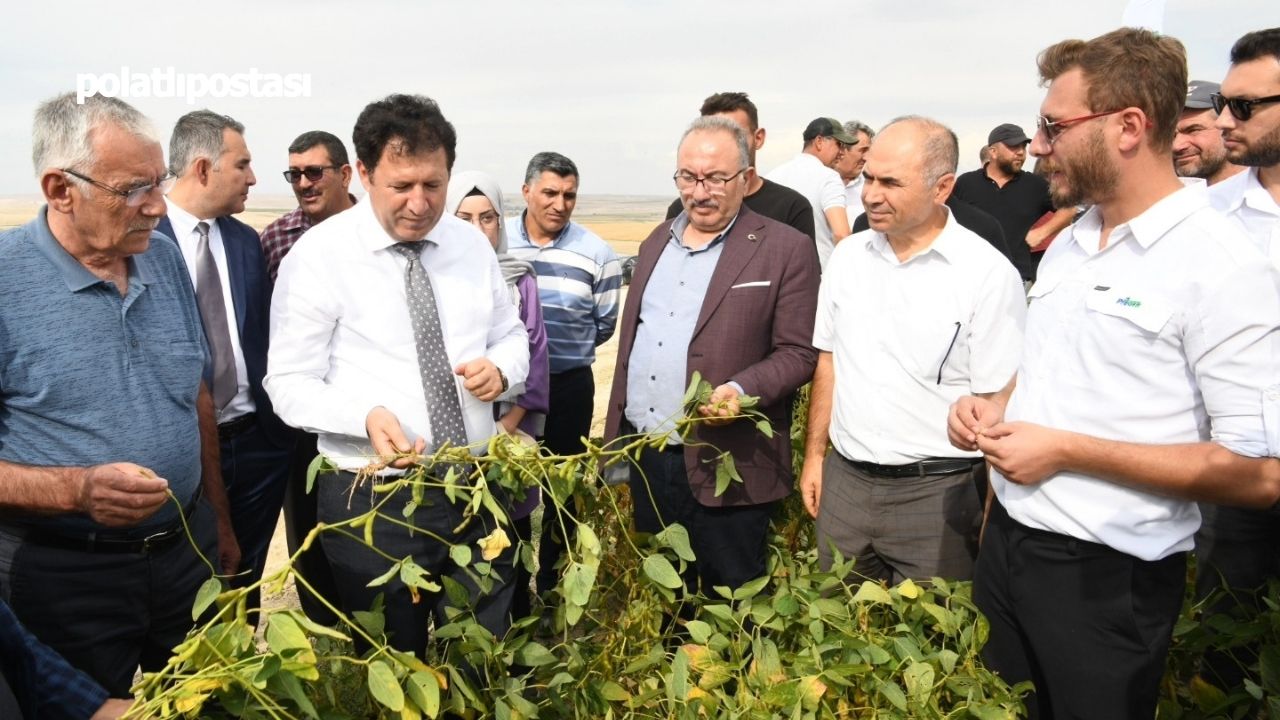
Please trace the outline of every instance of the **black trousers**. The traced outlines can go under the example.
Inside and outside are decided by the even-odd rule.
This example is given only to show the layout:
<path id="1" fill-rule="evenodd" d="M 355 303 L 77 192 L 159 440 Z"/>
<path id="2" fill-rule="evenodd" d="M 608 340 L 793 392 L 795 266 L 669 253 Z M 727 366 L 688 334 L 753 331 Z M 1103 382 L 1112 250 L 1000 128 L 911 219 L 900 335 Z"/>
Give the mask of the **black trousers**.
<path id="1" fill-rule="evenodd" d="M 707 507 L 698 502 L 689 485 L 682 452 L 644 449 L 638 467 L 633 466 L 630 481 L 636 531 L 655 534 L 671 524 L 681 524 L 688 532 L 696 561 L 684 578 L 690 591 L 700 591 L 708 597 L 716 597 L 713 588 L 717 586 L 738 587 L 766 573 L 766 551 L 768 526 L 777 502 L 735 507 Z"/>
<path id="2" fill-rule="evenodd" d="M 975 569 L 974 601 L 990 622 L 990 639 L 983 651 L 984 662 L 1011 684 L 1031 679 L 1037 690 L 1027 701 L 1030 719 L 1141 720 L 1154 717 L 1159 685 L 1185 585 L 1186 553 L 1177 553 L 1150 563 L 1102 545 L 1026 527 L 1011 519 L 997 499 L 993 507 Z"/>
<path id="3" fill-rule="evenodd" d="M 269 440 L 262 426 L 255 420 L 243 432 L 227 437 L 220 437 L 221 467 L 230 509 L 231 521 L 242 555 L 238 575 L 230 580 L 234 587 L 247 587 L 262 578 L 270 544 L 279 519 L 288 478 L 291 447 L 281 448 Z M 256 588 L 248 598 L 249 610 L 256 610 L 260 605 L 260 593 Z"/>
<path id="4" fill-rule="evenodd" d="M 307 535 L 318 524 L 318 487 L 308 494 L 306 490 L 306 475 L 310 464 L 318 453 L 316 435 L 298 430 L 293 430 L 296 440 L 289 466 L 289 475 L 284 497 L 284 513 L 287 545 L 290 556 L 297 552 Z M 338 588 L 323 547 L 323 541 L 318 541 L 298 557 L 294 571 L 315 588 L 318 594 L 336 606 L 339 602 Z M 337 616 L 299 583 L 297 589 L 301 608 L 310 619 L 325 625 L 337 624 Z"/>
<path id="5" fill-rule="evenodd" d="M 160 551 L 148 553 L 95 553 L 51 547 L 25 541 L 22 536 L 0 531 L 0 588 L 18 618 L 35 636 L 102 685 L 112 697 L 128 697 L 136 668 L 154 672 L 162 668 L 193 626 L 191 610 L 198 587 L 211 576 L 209 568 L 201 561 L 185 536 Z M 190 517 L 190 530 L 205 557 L 216 563 L 217 547 L 214 513 L 203 499 Z"/>
<path id="6" fill-rule="evenodd" d="M 582 452 L 584 448 L 581 438 L 589 436 L 594 412 L 594 377 L 590 365 L 551 375 L 549 387 L 549 411 L 546 417 L 543 446 L 555 455 L 568 455 Z M 536 592 L 545 597 L 556 585 L 560 576 L 556 566 L 563 554 L 566 543 L 574 541 L 574 525 L 568 517 L 560 517 L 557 509 L 544 499 L 544 509 L 541 542 L 539 547 Z"/>
<path id="7" fill-rule="evenodd" d="M 474 561 L 480 559 L 479 539 L 489 534 L 495 526 L 493 519 L 482 514 L 473 518 L 461 532 L 453 532 L 462 520 L 462 507 L 449 502 L 440 488 L 426 488 L 424 503 L 406 521 L 443 539 L 419 532 L 411 535 L 407 529 L 378 518 L 374 525 L 374 545 L 392 558 L 412 557 L 436 583 L 446 575 L 469 590 L 471 608 L 478 623 L 501 638 L 510 626 L 514 548 L 509 548 L 489 563 L 499 579 L 490 593 L 483 593 L 468 573 L 453 562 L 448 554 L 452 544 L 464 545 L 472 549 Z M 415 602 L 409 589 L 397 576 L 382 586 L 370 587 L 366 585 L 389 569 L 392 563 L 359 541 L 333 531 L 321 536 L 338 588 L 344 613 L 369 610 L 378 594 L 384 595 L 385 626 L 391 647 L 424 657 L 432 618 L 437 627 L 448 622 L 445 610 L 448 600 L 445 592 L 431 593 L 420 592 L 420 600 Z M 350 492 L 355 476 L 347 471 L 318 478 L 320 520 L 326 523 L 340 522 L 368 512 L 375 502 L 367 481 Z M 383 506 L 384 514 L 400 519 L 402 510 L 410 495 L 405 488 Z M 357 641 L 359 651 L 366 650 L 365 644 Z"/>

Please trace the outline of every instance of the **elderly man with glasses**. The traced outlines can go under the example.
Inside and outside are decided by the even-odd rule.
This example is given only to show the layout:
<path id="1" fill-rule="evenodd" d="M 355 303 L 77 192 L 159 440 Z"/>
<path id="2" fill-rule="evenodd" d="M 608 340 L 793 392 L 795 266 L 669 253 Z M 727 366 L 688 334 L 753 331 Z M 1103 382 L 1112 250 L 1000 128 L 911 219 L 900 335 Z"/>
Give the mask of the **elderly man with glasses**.
<path id="1" fill-rule="evenodd" d="M 147 118 L 121 100 L 95 96 L 81 104 L 69 92 L 43 103 L 36 111 L 33 133 L 34 168 L 47 204 L 32 221 L 0 236 L 0 282 L 6 297 L 0 309 L 0 595 L 32 633 L 117 697 L 127 697 L 136 670 L 158 671 L 192 625 L 191 608 L 197 590 L 211 575 L 188 535 L 206 558 L 218 557 L 218 538 L 225 538 L 223 571 L 234 566 L 237 554 L 218 466 L 212 399 L 200 380 L 207 356 L 198 308 L 180 248 L 155 230 L 166 209 L 163 193 L 169 185 L 160 145 Z"/>
<path id="2" fill-rule="evenodd" d="M 637 531 L 655 533 L 677 522 L 688 531 L 697 560 L 686 575 L 686 585 L 712 597 L 716 586 L 737 587 L 766 572 L 766 537 L 772 511 L 794 486 L 790 453 L 791 404 L 795 391 L 812 377 L 817 355 L 811 343 L 820 270 L 810 237 L 743 207 L 743 197 L 754 175 L 745 131 L 731 119 L 710 115 L 696 119 L 679 142 L 675 182 L 685 209 L 679 216 L 658 226 L 640 247 L 638 264 L 622 317 L 617 364 L 608 409 L 606 439 L 636 431 L 668 435 L 665 446 L 644 450 L 630 478 Z M 684 391 L 696 371 L 716 389 L 698 412 L 711 420 L 685 438 L 674 432 L 674 420 L 681 415 Z M 740 395 L 754 395 L 773 426 L 772 436 L 763 435 L 752 421 L 737 417 Z M 720 450 L 731 453 L 742 481 L 717 489 L 717 457 Z"/>

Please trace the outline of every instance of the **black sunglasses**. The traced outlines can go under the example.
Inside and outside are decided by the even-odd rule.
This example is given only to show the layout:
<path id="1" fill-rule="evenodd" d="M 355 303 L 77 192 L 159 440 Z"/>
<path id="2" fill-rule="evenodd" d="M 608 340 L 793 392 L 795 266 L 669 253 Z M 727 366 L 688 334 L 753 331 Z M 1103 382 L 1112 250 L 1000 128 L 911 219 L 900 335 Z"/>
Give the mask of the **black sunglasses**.
<path id="1" fill-rule="evenodd" d="M 323 176 L 325 170 L 333 169 L 334 171 L 341 166 L 331 165 L 329 166 L 310 166 L 300 169 L 291 168 L 283 172 L 283 177 L 290 183 L 297 183 L 304 175 L 310 182 L 318 182 Z"/>
<path id="2" fill-rule="evenodd" d="M 1280 102 L 1280 95 L 1274 95 L 1266 97 L 1252 99 L 1236 98 L 1228 98 L 1219 93 L 1214 93 L 1209 96 L 1215 112 L 1221 114 L 1224 108 L 1229 108 L 1233 116 L 1240 121 L 1246 121 L 1250 119 L 1255 105 L 1259 105 Z"/>

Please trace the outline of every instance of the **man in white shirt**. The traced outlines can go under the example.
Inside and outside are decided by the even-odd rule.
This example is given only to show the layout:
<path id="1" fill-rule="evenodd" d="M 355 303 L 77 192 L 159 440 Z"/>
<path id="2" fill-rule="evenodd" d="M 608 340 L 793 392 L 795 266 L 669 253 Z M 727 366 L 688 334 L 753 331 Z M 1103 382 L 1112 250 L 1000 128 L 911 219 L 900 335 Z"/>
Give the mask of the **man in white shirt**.
<path id="1" fill-rule="evenodd" d="M 272 305 L 272 345 L 266 385 L 282 418 L 291 425 L 318 434 L 318 449 L 342 470 L 318 479 L 319 519 L 333 525 L 367 512 L 385 496 L 371 493 L 368 481 L 352 488 L 355 472 L 378 460 L 388 464 L 381 474 L 395 474 L 442 446 L 483 443 L 495 433 L 491 401 L 518 389 L 528 371 L 528 341 L 487 238 L 468 223 L 442 212 L 457 136 L 435 102 L 422 96 L 391 95 L 366 107 L 356 122 L 354 137 L 361 183 L 369 195 L 354 207 L 307 231 L 282 262 Z M 496 527 L 492 515 L 478 514 L 459 532 L 463 509 L 451 502 L 440 488 L 428 487 L 419 508 L 405 519 L 430 533 L 413 533 L 389 522 L 375 521 L 374 537 L 381 554 L 350 537 L 329 532 L 322 538 L 346 611 L 367 610 L 378 593 L 386 596 L 384 615 L 392 646 L 424 656 L 432 613 L 438 626 L 446 622 L 444 595 L 429 593 L 423 602 L 397 578 L 372 589 L 366 585 L 389 568 L 386 557 L 411 557 L 433 577 L 448 576 L 469 588 L 476 621 L 500 637 L 508 626 L 513 554 L 509 549 L 490 562 L 497 581 L 487 593 L 449 559 L 450 544 L 472 546 Z M 391 499 L 398 515 L 402 496 Z"/>
<path id="2" fill-rule="evenodd" d="M 857 138 L 858 142 L 842 154 L 832 168 L 840 175 L 845 187 L 845 198 L 847 219 L 851 225 L 864 211 L 862 196 L 863 183 L 862 172 L 874 133 L 870 127 L 858 121 L 846 121 L 843 127 L 848 134 Z"/>
<path id="3" fill-rule="evenodd" d="M 1280 263 L 1280 27 L 1245 34 L 1231 50 L 1231 66 L 1221 88 L 1213 84 L 1214 93 L 1207 98 L 1219 108 L 1214 131 L 1221 131 L 1227 167 L 1245 170 L 1209 187 L 1211 204 L 1239 226 L 1271 261 Z M 1280 576 L 1280 515 L 1274 510 L 1257 510 L 1201 503 L 1202 525 L 1196 537 L 1197 568 L 1196 596 L 1203 599 L 1222 586 L 1231 590 L 1214 609 L 1229 613 L 1236 604 L 1257 607 L 1256 591 L 1270 578 Z M 1241 683 L 1241 671 L 1235 659 L 1207 656 L 1203 673 L 1212 682 L 1228 689 Z M 1270 96 L 1271 100 L 1254 102 Z"/>
<path id="4" fill-rule="evenodd" d="M 961 395 L 995 393 L 1007 387 L 1020 359 L 1025 303 L 1021 280 L 1011 264 L 990 244 L 956 222 L 945 204 L 955 179 L 959 145 L 952 131 L 934 120 L 908 116 L 889 123 L 875 139 L 866 163 L 864 196 L 871 229 L 840 244 L 832 255 L 820 289 L 814 343 L 820 352 L 812 387 L 806 453 L 800 488 L 807 510 L 817 518 L 818 553 L 824 567 L 830 567 L 833 545 L 845 557 L 856 558 L 855 573 L 893 583 L 909 578 L 970 579 L 981 511 L 975 475 L 985 470 L 978 450 L 956 453 L 938 420 Z M 836 452 L 827 454 L 828 439 Z"/>
<path id="5" fill-rule="evenodd" d="M 177 178 L 167 197 L 168 212 L 157 229 L 177 241 L 191 276 L 211 357 L 207 378 L 218 422 L 219 458 L 230 507 L 230 515 L 242 556 L 233 583 L 242 586 L 258 581 L 264 571 L 269 545 L 279 517 L 286 487 L 292 438 L 273 411 L 262 384 L 266 370 L 271 286 L 257 232 L 231 216 L 243 211 L 249 190 L 256 182 L 241 122 L 206 109 L 187 113 L 177 121 L 170 138 L 169 169 Z M 259 593 L 253 592 L 248 600 L 251 609 L 258 607 Z"/>
<path id="6" fill-rule="evenodd" d="M 850 223 L 846 208 L 844 183 L 833 167 L 843 153 L 858 142 L 858 138 L 845 131 L 841 123 L 833 118 L 818 118 L 809 123 L 803 134 L 804 147 L 801 154 L 771 171 L 765 178 L 791 188 L 807 198 L 814 214 L 815 241 L 820 263 L 824 266 L 836 244 L 850 233 Z"/>
<path id="7" fill-rule="evenodd" d="M 1185 52 L 1177 39 L 1127 27 L 1086 42 L 1069 39 L 1039 55 L 1040 76 L 1049 84 L 1032 150 L 1047 171 L 1055 206 L 1094 206 L 1050 247 L 1030 296 L 1023 360 L 1011 391 L 989 398 L 965 397 L 952 406 L 948 431 L 958 449 L 981 450 L 992 466 L 993 504 L 975 571 L 974 600 L 992 624 L 984 660 L 1009 682 L 1034 681 L 1031 717 L 1151 718 L 1185 584 L 1185 556 L 1199 523 L 1197 499 L 1264 507 L 1280 498 L 1280 438 L 1266 418 L 1280 411 L 1280 311 L 1280 273 L 1210 207 L 1204 186 L 1184 187 L 1174 173 L 1170 146 L 1187 85 Z"/>

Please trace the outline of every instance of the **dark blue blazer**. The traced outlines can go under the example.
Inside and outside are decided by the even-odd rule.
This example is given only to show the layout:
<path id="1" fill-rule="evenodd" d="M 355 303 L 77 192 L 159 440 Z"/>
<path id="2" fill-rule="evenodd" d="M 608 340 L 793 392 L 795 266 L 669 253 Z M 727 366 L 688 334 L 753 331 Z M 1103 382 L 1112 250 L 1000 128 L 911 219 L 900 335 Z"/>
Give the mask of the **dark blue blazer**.
<path id="1" fill-rule="evenodd" d="M 270 400 L 263 387 L 263 380 L 266 372 L 269 334 L 269 316 L 272 288 L 260 242 L 259 234 L 243 222 L 224 216 L 216 220 L 225 249 L 230 285 L 241 347 L 245 362 L 251 395 L 256 406 L 258 421 L 269 439 L 279 447 L 286 447 L 290 437 L 286 427 L 274 413 Z M 176 234 L 167 215 L 159 221 L 157 230 L 173 240 Z"/>

